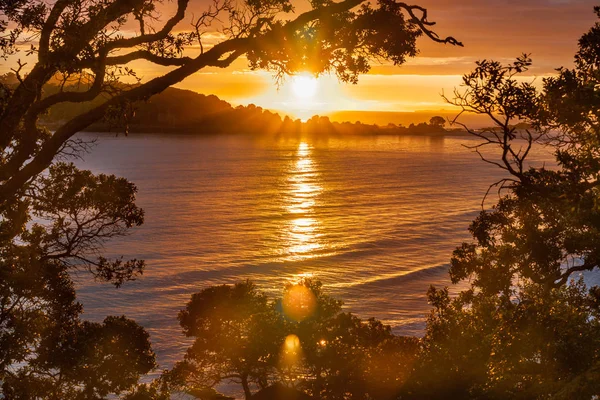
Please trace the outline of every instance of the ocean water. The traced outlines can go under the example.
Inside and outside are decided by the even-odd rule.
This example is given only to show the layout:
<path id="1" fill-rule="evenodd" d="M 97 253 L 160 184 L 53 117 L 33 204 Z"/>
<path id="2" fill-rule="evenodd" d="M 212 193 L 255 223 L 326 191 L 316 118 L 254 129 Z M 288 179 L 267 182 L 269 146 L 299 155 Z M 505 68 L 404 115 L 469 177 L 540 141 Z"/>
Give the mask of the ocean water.
<path id="1" fill-rule="evenodd" d="M 362 317 L 375 317 L 391 325 L 397 334 L 421 335 L 429 309 L 425 295 L 429 285 L 450 286 L 447 269 L 452 250 L 469 237 L 468 225 L 481 209 L 481 202 L 489 185 L 506 175 L 500 169 L 485 163 L 462 145 L 475 143 L 470 137 L 430 137 L 254 138 L 243 136 L 185 136 L 152 134 L 121 136 L 86 133 L 81 138 L 98 141 L 83 161 L 76 161 L 81 167 L 128 178 L 139 187 L 138 204 L 146 210 L 146 223 L 126 237 L 107 243 L 107 254 L 147 260 L 147 270 L 141 278 L 118 289 L 94 282 L 83 273 L 78 276 L 78 293 L 88 319 L 101 320 L 107 315 L 125 315 L 141 323 L 149 332 L 160 366 L 168 369 L 181 355 L 190 342 L 182 335 L 176 317 L 192 294 L 208 286 L 250 279 L 272 296 L 279 296 L 285 282 L 307 274 L 322 280 L 328 293 L 345 301 L 345 308 Z M 552 156 L 540 147 L 529 157 L 532 165 L 550 164 Z"/>

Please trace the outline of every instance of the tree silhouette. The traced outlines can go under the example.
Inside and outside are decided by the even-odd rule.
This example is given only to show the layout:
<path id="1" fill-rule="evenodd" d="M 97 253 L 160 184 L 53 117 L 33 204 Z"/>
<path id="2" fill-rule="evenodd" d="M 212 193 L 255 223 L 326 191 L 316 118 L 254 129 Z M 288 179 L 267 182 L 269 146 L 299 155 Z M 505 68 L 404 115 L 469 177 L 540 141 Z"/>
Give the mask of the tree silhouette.
<path id="1" fill-rule="evenodd" d="M 418 347 L 418 338 L 398 337 L 391 333 L 391 328 L 374 319 L 365 321 L 349 313 L 339 313 L 339 314 L 307 329 L 300 328 L 298 336 L 305 356 L 302 372 L 298 385 L 316 398 L 331 399 L 390 399 L 399 393 L 411 374 Z"/>
<path id="2" fill-rule="evenodd" d="M 528 398 L 587 399 L 599 394 L 598 375 L 600 359 L 597 349 L 600 339 L 598 287 L 588 288 L 576 273 L 595 270 L 599 267 L 599 248 L 598 174 L 600 170 L 597 116 L 599 93 L 597 66 L 600 60 L 596 44 L 600 37 L 600 25 L 596 24 L 580 41 L 574 70 L 560 69 L 558 76 L 545 79 L 542 91 L 516 77 L 528 69 L 531 62 L 526 55 L 507 67 L 493 61 L 481 61 L 474 72 L 465 76 L 463 90 L 457 90 L 451 102 L 465 111 L 488 115 L 497 126 L 482 130 L 468 130 L 481 141 L 472 147 L 484 160 L 505 170 L 508 176 L 493 185 L 498 187 L 499 199 L 494 207 L 483 210 L 469 228 L 475 240 L 456 249 L 451 260 L 450 277 L 454 283 L 468 279 L 472 287 L 451 300 L 447 290 L 430 289 L 429 298 L 434 307 L 429 319 L 417 376 L 420 398 L 489 398 L 518 399 Z M 558 168 L 530 167 L 527 158 L 533 146 L 544 144 L 554 150 Z M 514 125 L 517 120 L 535 128 L 520 130 Z M 498 149 L 497 153 L 486 152 L 491 147 Z"/>
<path id="3" fill-rule="evenodd" d="M 97 279 L 110 282 L 117 286 L 137 275 L 143 267 L 143 262 L 136 260 L 109 260 L 97 254 L 105 239 L 124 234 L 128 227 L 141 224 L 143 220 L 143 212 L 133 204 L 136 188 L 124 179 L 77 170 L 72 164 L 56 163 L 36 182 L 23 191 L 19 202 L 3 204 L 4 219 L 0 222 L 2 240 L 0 270 L 0 377 L 5 398 L 30 398 L 35 396 L 60 399 L 77 398 L 103 398 L 109 392 L 121 392 L 154 367 L 154 358 L 146 333 L 132 321 L 112 317 L 105 320 L 104 325 L 80 322 L 81 306 L 76 300 L 73 282 L 68 272 L 73 267 L 88 269 Z M 37 185 L 44 186 L 44 193 L 40 193 Z"/>
<path id="4" fill-rule="evenodd" d="M 443 117 L 439 116 L 434 116 L 430 119 L 429 124 L 435 127 L 443 128 L 446 122 L 446 121 Z"/>
<path id="5" fill-rule="evenodd" d="M 171 372 L 172 380 L 187 391 L 200 389 L 211 388 L 222 382 L 233 382 L 241 385 L 248 400 L 252 395 L 252 386 L 262 388 L 266 387 L 272 376 L 285 335 L 282 329 L 281 318 L 269 304 L 266 296 L 256 290 L 254 284 L 247 282 L 230 286 L 226 285 L 211 287 L 193 295 L 191 300 L 178 316 L 186 336 L 196 338 L 193 344 L 187 351 L 184 360 L 178 363 Z"/>
<path id="6" fill-rule="evenodd" d="M 141 374 L 146 373 L 155 367 L 155 358 L 151 349 L 147 332 L 133 321 L 122 317 L 107 317 L 103 323 L 75 323 L 68 331 L 63 325 L 59 331 L 52 325 L 42 332 L 45 336 L 36 343 L 34 358 L 24 358 L 29 362 L 27 366 L 16 368 L 9 368 L 10 372 L 3 374 L 2 390 L 5 399 L 32 399 L 36 398 L 55 399 L 101 399 L 112 393 L 122 393 L 136 384 Z M 21 346 L 15 346 L 15 350 L 20 350 Z"/>
<path id="7" fill-rule="evenodd" d="M 223 382 L 233 382 L 241 385 L 247 399 L 251 398 L 254 389 L 261 389 L 262 394 L 270 392 L 266 388 L 281 385 L 298 389 L 316 398 L 329 399 L 388 399 L 397 394 L 409 378 L 417 352 L 418 339 L 399 337 L 391 334 L 391 328 L 374 319 L 365 321 L 351 314 L 341 312 L 341 302 L 325 294 L 319 281 L 307 278 L 285 287 L 282 298 L 271 301 L 250 282 L 210 287 L 196 294 L 180 314 L 180 321 L 186 335 L 194 337 L 195 341 L 186 353 L 185 358 L 166 374 L 165 379 L 171 382 L 172 388 L 192 393 L 203 393 Z"/>

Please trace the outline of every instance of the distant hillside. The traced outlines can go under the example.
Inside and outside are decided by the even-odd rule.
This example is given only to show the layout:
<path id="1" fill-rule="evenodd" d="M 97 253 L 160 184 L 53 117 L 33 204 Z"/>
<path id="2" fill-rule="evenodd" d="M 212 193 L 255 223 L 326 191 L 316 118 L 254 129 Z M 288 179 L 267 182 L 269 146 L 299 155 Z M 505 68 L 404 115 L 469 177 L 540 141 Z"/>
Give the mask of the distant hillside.
<path id="1" fill-rule="evenodd" d="M 307 121 L 293 120 L 288 117 L 283 118 L 278 114 L 254 105 L 234 107 L 213 95 L 204 95 L 192 91 L 173 88 L 169 88 L 146 101 L 133 104 L 133 116 L 127 122 L 129 132 L 208 134 L 231 134 L 280 135 L 434 135 L 458 134 L 444 129 L 442 124 L 417 123 L 406 127 L 387 122 L 381 126 L 373 124 L 342 122 L 336 116 L 337 121 L 332 121 L 326 116 L 315 116 Z M 40 122 L 52 129 L 80 114 L 106 101 L 106 97 L 99 96 L 91 102 L 83 103 L 64 103 L 51 108 Z M 101 121 L 89 127 L 88 131 L 121 131 L 124 126 L 115 126 L 114 122 Z M 0 83 L 11 86 L 15 84 L 13 77 L 8 74 L 0 77 Z M 52 84 L 45 88 L 44 95 L 49 95 L 59 90 L 59 84 Z M 77 90 L 77 87 L 69 87 L 65 90 Z"/>
<path id="2" fill-rule="evenodd" d="M 152 130 L 173 131 L 202 128 L 202 124 L 206 123 L 206 119 L 218 119 L 221 114 L 231 113 L 233 109 L 231 105 L 213 95 L 206 96 L 192 91 L 169 88 L 161 93 L 152 97 L 148 101 L 135 103 L 133 107 L 134 113 L 129 122 L 130 131 L 137 132 L 142 132 L 148 129 Z M 100 97 L 91 102 L 83 103 L 61 104 L 51 108 L 48 114 L 42 121 L 50 127 L 59 125 L 103 102 L 105 98 Z M 105 121 L 94 124 L 89 130 L 110 130 L 116 127 Z M 52 87 L 46 92 L 52 92 L 54 88 Z"/>
<path id="3" fill-rule="evenodd" d="M 232 109 L 230 104 L 219 99 L 215 95 L 207 96 L 186 90 L 168 88 L 164 92 L 152 97 L 148 102 L 139 102 L 135 104 L 135 116 L 130 122 L 132 126 L 142 125 L 173 126 L 196 122 L 206 116 L 228 111 Z M 98 104 L 102 103 L 105 99 L 99 98 L 89 103 L 81 103 L 61 104 L 52 108 L 44 120 L 49 123 L 59 123 L 70 119 Z"/>
<path id="4" fill-rule="evenodd" d="M 316 116 L 304 122 L 287 117 L 283 118 L 278 114 L 254 105 L 234 107 L 213 95 L 203 95 L 192 91 L 170 88 L 144 102 L 135 103 L 135 115 L 129 122 L 129 132 L 144 132 L 204 134 L 221 134 L 238 133 L 268 135 L 286 134 L 333 135 L 444 135 L 450 133 L 440 126 L 422 123 L 405 127 L 387 123 L 384 127 L 372 124 L 341 122 L 333 122 L 326 116 Z M 69 119 L 85 110 L 85 105 L 77 105 L 77 107 L 62 106 L 51 110 L 45 122 L 51 127 Z M 116 129 L 105 122 L 92 125 L 88 130 L 105 131 Z"/>

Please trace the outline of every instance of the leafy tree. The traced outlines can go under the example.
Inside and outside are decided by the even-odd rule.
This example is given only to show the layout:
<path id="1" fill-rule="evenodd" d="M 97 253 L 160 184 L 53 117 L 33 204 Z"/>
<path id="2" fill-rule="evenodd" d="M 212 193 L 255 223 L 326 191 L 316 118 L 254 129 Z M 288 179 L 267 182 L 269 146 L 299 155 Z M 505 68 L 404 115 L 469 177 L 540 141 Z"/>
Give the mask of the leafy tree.
<path id="1" fill-rule="evenodd" d="M 7 398 L 103 398 L 109 393 L 123 391 L 136 382 L 138 377 L 154 368 L 154 355 L 150 349 L 148 337 L 141 327 L 129 320 L 110 316 L 102 325 L 80 321 L 81 306 L 76 300 L 73 282 L 67 270 L 75 267 L 88 269 L 97 279 L 110 282 L 118 286 L 128 279 L 133 279 L 143 267 L 143 262 L 136 260 L 109 260 L 97 254 L 105 239 L 124 234 L 129 227 L 141 224 L 144 213 L 133 204 L 136 188 L 124 179 L 77 170 L 72 164 L 58 163 L 25 190 L 19 202 L 4 204 L 2 209 L 6 218 L 0 221 L 2 244 L 0 248 L 0 375 L 3 395 Z M 38 185 L 43 186 L 44 192 L 40 193 Z"/>
<path id="2" fill-rule="evenodd" d="M 257 291 L 255 285 L 248 281 L 231 286 L 226 285 L 210 287 L 194 295 L 184 310 L 179 313 L 179 320 L 186 336 L 196 339 L 185 355 L 184 360 L 176 364 L 171 372 L 172 380 L 187 391 L 212 388 L 222 382 L 226 382 L 241 384 L 247 399 L 252 395 L 252 386 L 262 388 L 266 387 L 273 374 L 285 336 L 280 316 L 269 303 L 266 295 Z"/>
<path id="3" fill-rule="evenodd" d="M 435 127 L 443 128 L 446 123 L 446 119 L 440 116 L 434 116 L 430 119 L 429 124 Z"/>
<path id="4" fill-rule="evenodd" d="M 3 384 L 3 396 L 8 399 L 35 399 L 39 398 L 52 399 L 97 399 L 106 398 L 107 394 L 124 392 L 137 383 L 140 373 L 145 373 L 154 368 L 155 364 L 154 354 L 151 350 L 147 332 L 133 321 L 122 317 L 107 317 L 102 324 L 87 322 L 80 323 L 69 332 L 60 332 L 61 337 L 56 338 L 51 336 L 43 338 L 39 356 L 30 362 L 27 366 L 5 376 Z"/>
<path id="5" fill-rule="evenodd" d="M 123 396 L 123 400 L 170 400 L 171 398 L 170 390 L 168 384 L 165 379 L 161 378 L 155 380 L 150 383 L 136 385 L 130 392 Z M 218 399 L 221 400 L 226 400 L 224 399 Z"/>
<path id="6" fill-rule="evenodd" d="M 574 273 L 598 270 L 600 216 L 598 206 L 599 147 L 597 118 L 599 93 L 598 78 L 600 24 L 596 25 L 580 39 L 575 69 L 559 69 L 557 76 L 545 79 L 541 91 L 516 77 L 527 70 L 531 62 L 525 55 L 508 67 L 487 59 L 478 63 L 474 72 L 463 77 L 464 91 L 456 91 L 452 103 L 462 107 L 463 111 L 488 115 L 497 127 L 477 131 L 467 129 L 481 141 L 473 147 L 483 159 L 504 169 L 509 176 L 491 186 L 498 186 L 499 200 L 491 209 L 484 209 L 469 228 L 475 240 L 456 249 L 451 260 L 450 277 L 454 283 L 469 279 L 472 287 L 451 300 L 447 290 L 430 289 L 429 298 L 434 307 L 429 320 L 416 380 L 420 386 L 412 393 L 418 398 L 446 398 L 449 389 L 454 397 L 467 398 L 529 399 L 533 398 L 588 399 L 600 394 L 597 382 L 600 363 L 598 317 L 598 287 L 587 288 L 582 280 L 574 280 Z M 557 168 L 530 167 L 526 159 L 533 146 L 543 144 L 554 150 Z M 522 121 L 535 129 L 518 130 L 515 121 Z M 485 150 L 491 147 L 496 149 L 495 153 Z"/>
<path id="7" fill-rule="evenodd" d="M 425 9 L 389 0 L 382 0 L 373 5 L 363 0 L 346 0 L 339 3 L 312 1 L 310 10 L 287 20 L 293 9 L 289 0 L 216 0 L 208 9 L 197 13 L 190 29 L 182 29 L 182 21 L 188 18 L 188 0 L 177 0 L 175 12 L 161 26 L 159 1 L 147 0 L 0 0 L 0 58 L 18 57 L 24 43 L 31 45 L 14 65 L 14 80 L 0 83 L 0 311 L 0 378 L 4 398 L 105 398 L 109 392 L 122 393 L 154 366 L 147 336 L 132 321 L 108 318 L 102 326 L 80 321 L 81 305 L 77 302 L 71 272 L 75 269 L 89 270 L 95 278 L 120 285 L 142 273 L 143 260 L 106 259 L 101 252 L 105 240 L 120 236 L 143 222 L 143 212 L 134 204 L 136 187 L 124 179 L 82 171 L 63 161 L 67 157 L 81 157 L 89 145 L 73 135 L 102 118 L 112 123 L 126 122 L 134 113 L 133 102 L 146 99 L 206 67 L 225 67 L 244 54 L 252 67 L 269 69 L 280 75 L 306 70 L 316 74 L 333 70 L 342 80 L 355 82 L 359 74 L 369 70 L 369 59 L 378 58 L 401 64 L 416 53 L 416 38 L 424 34 L 436 42 L 461 44 L 451 37 L 442 40 L 433 32 Z M 52 132 L 37 125 L 52 110 L 83 104 L 81 115 L 70 115 Z M 143 83 L 127 64 L 138 59 L 170 68 L 168 72 Z M 210 47 L 203 39 L 203 33 L 219 29 L 225 40 Z M 129 395 L 154 396 L 153 389 L 143 387 Z M 132 346 L 125 354 L 118 344 L 122 341 Z M 130 363 L 120 362 L 127 353 Z M 95 368 L 110 368 L 105 374 Z M 96 371 L 93 378 L 84 371 Z"/>
<path id="8" fill-rule="evenodd" d="M 572 284 L 548 290 L 537 284 L 525 284 L 517 290 L 512 301 L 501 297 L 466 291 L 454 299 L 450 298 L 447 290 L 430 290 L 429 296 L 434 308 L 428 322 L 427 330 L 415 375 L 411 383 L 418 382 L 416 389 L 412 387 L 407 398 L 443 399 L 448 398 L 530 399 L 535 398 L 572 399 L 589 399 L 598 394 L 600 388 L 597 383 L 598 349 L 600 338 L 598 316 L 599 310 L 597 288 L 589 290 L 580 279 Z"/>
<path id="9" fill-rule="evenodd" d="M 383 324 L 375 319 L 363 320 L 350 313 L 342 312 L 342 302 L 331 297 L 324 292 L 320 281 L 307 278 L 293 284 L 288 284 L 284 290 L 283 298 L 279 303 L 284 303 L 290 294 L 299 288 L 307 288 L 312 294 L 315 303 L 312 312 L 303 319 L 287 318 L 287 332 L 298 336 L 300 357 L 292 368 L 283 369 L 282 377 L 286 383 L 292 384 L 317 398 L 328 399 L 389 399 L 399 392 L 410 376 L 417 353 L 418 339 L 393 335 L 390 326 Z M 286 307 L 277 306 L 285 312 Z"/>
<path id="10" fill-rule="evenodd" d="M 392 335 L 390 327 L 372 318 L 365 321 L 349 313 L 341 313 L 326 321 L 323 321 L 315 332 L 307 332 L 299 335 L 305 357 L 303 367 L 303 376 L 298 385 L 317 398 L 330 399 L 390 399 L 399 393 L 411 374 L 418 347 L 418 339 Z"/>
<path id="11" fill-rule="evenodd" d="M 418 339 L 398 337 L 391 333 L 391 328 L 374 319 L 364 321 L 351 314 L 341 312 L 341 302 L 332 298 L 324 293 L 320 282 L 312 279 L 305 279 L 285 287 L 282 298 L 271 302 L 249 282 L 207 288 L 192 297 L 185 310 L 180 313 L 180 321 L 186 335 L 195 337 L 195 341 L 182 360 L 165 376 L 177 389 L 192 393 L 206 393 L 221 382 L 233 382 L 241 385 L 247 398 L 252 397 L 252 387 L 262 389 L 279 382 L 302 390 L 316 397 L 326 399 L 389 399 L 398 392 L 410 375 L 417 351 Z M 289 302 L 297 302 L 299 308 L 305 311 L 300 314 Z"/>

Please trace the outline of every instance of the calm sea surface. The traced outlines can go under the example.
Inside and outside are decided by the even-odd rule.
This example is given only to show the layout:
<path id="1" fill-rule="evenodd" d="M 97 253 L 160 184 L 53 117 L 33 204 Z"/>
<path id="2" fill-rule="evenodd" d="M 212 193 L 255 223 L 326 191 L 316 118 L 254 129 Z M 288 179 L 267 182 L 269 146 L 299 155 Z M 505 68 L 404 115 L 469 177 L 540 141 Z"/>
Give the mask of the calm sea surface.
<path id="1" fill-rule="evenodd" d="M 108 254 L 147 259 L 147 269 L 143 277 L 118 289 L 92 282 L 81 274 L 79 296 L 85 307 L 84 317 L 100 321 L 107 315 L 128 315 L 149 330 L 161 367 L 170 367 L 189 344 L 180 331 L 176 317 L 192 294 L 208 286 L 250 279 L 274 297 L 280 294 L 283 283 L 303 275 L 312 275 L 323 281 L 329 293 L 344 300 L 346 308 L 362 317 L 376 317 L 392 325 L 399 334 L 421 334 L 429 308 L 424 295 L 430 284 L 448 286 L 447 269 L 452 250 L 469 236 L 467 227 L 480 208 L 480 203 L 489 185 L 503 176 L 502 171 L 481 161 L 461 144 L 474 143 L 471 138 L 389 137 L 301 139 L 258 139 L 240 136 L 200 137 L 168 135 L 133 135 L 126 137 L 86 133 L 81 136 L 87 139 L 98 138 L 97 144 L 79 165 L 95 172 L 111 173 L 128 178 L 139 187 L 138 204 L 146 210 L 146 222 L 129 236 L 109 243 L 106 248 Z M 552 158 L 541 149 L 532 154 L 531 162 L 537 166 Z"/>

